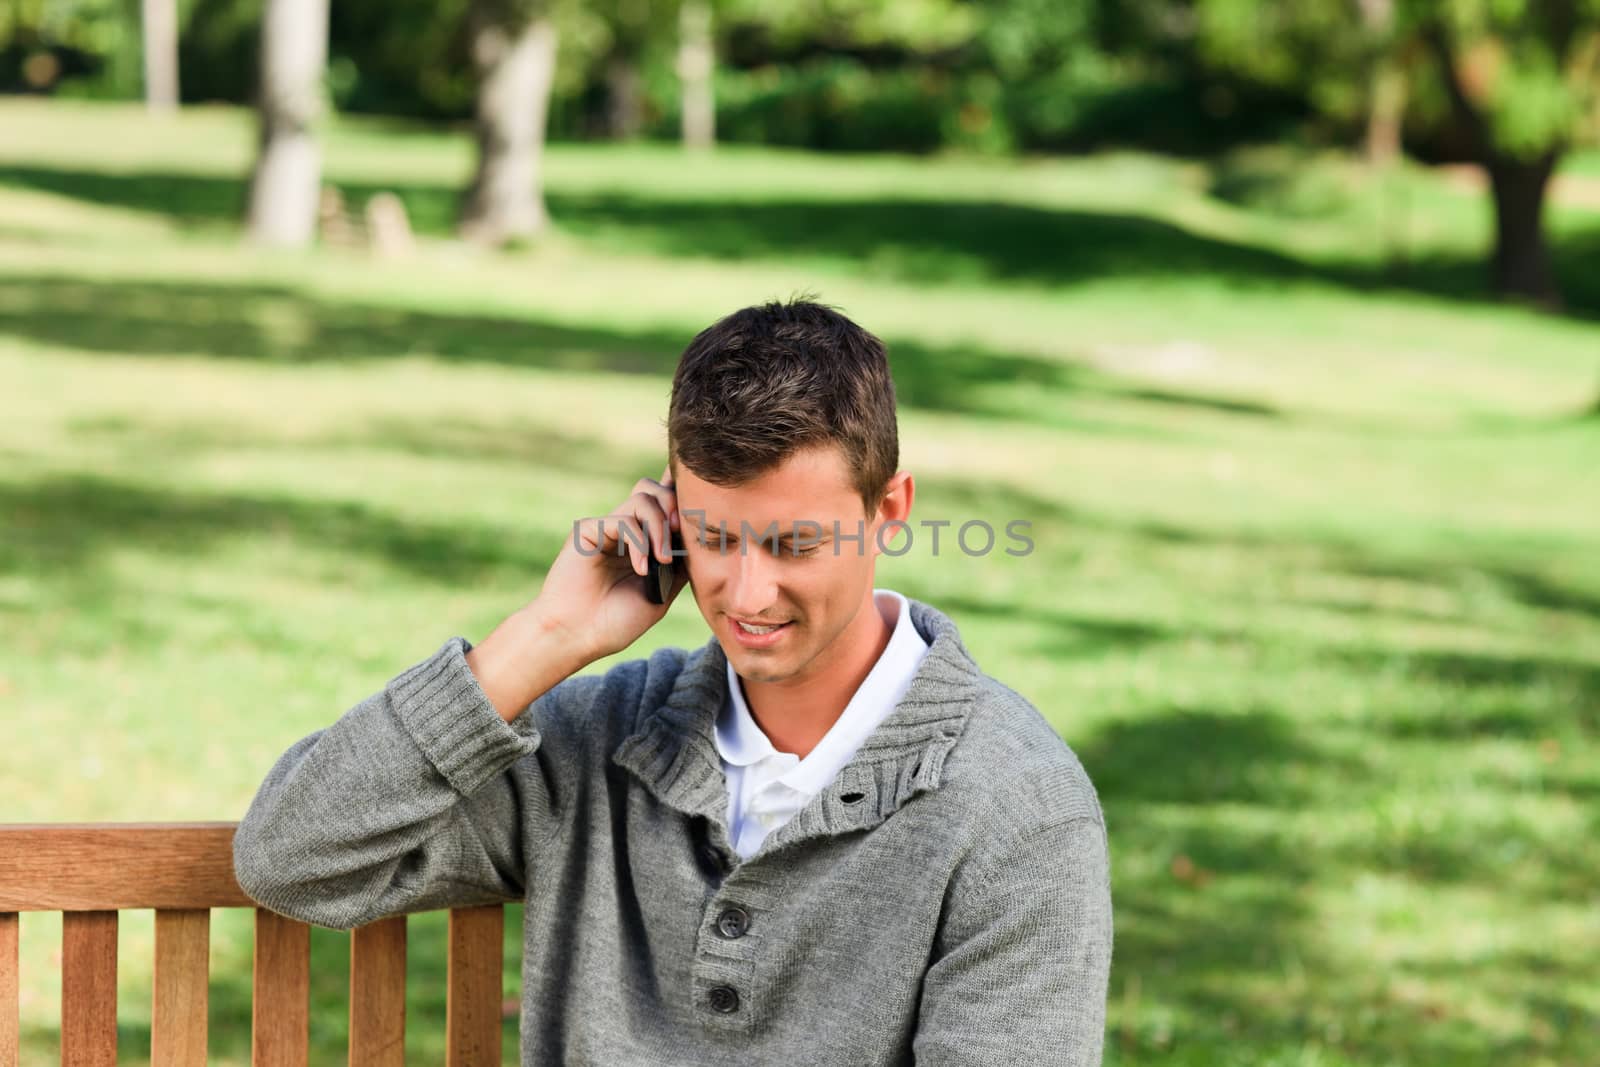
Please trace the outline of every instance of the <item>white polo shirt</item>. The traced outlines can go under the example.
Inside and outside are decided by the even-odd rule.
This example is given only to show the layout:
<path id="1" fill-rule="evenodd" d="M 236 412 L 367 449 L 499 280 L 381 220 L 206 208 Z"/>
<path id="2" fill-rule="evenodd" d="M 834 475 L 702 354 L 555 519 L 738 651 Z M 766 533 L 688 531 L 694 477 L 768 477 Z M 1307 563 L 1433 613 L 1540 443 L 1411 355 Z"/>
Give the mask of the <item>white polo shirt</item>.
<path id="1" fill-rule="evenodd" d="M 732 663 L 727 664 L 728 694 L 716 723 L 715 738 L 727 782 L 730 832 L 735 850 L 746 860 L 757 851 L 767 835 L 788 821 L 815 795 L 826 787 L 903 697 L 930 646 L 912 624 L 906 598 L 896 591 L 874 588 L 874 598 L 881 611 L 887 607 L 896 621 L 887 646 L 836 722 L 805 758 L 776 750 L 751 715 Z"/>

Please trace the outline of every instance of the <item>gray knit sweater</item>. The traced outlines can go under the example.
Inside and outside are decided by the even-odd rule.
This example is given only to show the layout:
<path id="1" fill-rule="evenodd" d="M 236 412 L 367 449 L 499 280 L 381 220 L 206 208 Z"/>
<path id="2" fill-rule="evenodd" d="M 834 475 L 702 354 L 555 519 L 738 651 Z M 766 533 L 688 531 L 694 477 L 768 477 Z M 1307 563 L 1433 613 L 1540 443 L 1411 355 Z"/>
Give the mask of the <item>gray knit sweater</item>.
<path id="1" fill-rule="evenodd" d="M 497 715 L 463 658 L 470 644 L 456 637 L 323 729 L 295 743 L 270 770 L 234 836 L 238 882 L 262 907 L 324 927 L 348 929 L 394 914 L 504 901 L 525 903 L 521 1036 L 523 1064 L 592 1064 L 601 1067 L 934 1064 L 1074 1065 L 1100 1063 L 1112 938 L 1108 847 L 1097 795 L 1079 761 L 1029 701 L 980 671 L 946 614 L 910 598 L 911 620 L 932 646 L 903 699 L 830 784 L 744 862 L 729 844 L 725 783 L 712 732 L 726 689 L 725 656 L 715 638 L 696 651 L 670 648 L 556 685 L 509 724 Z"/>

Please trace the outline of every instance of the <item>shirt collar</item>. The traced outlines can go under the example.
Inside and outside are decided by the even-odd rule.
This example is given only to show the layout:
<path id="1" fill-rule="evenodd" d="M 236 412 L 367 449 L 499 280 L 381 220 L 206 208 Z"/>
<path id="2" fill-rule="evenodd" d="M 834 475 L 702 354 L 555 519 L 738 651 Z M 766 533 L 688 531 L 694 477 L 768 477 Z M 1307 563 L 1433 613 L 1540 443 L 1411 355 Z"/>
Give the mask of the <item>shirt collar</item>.
<path id="1" fill-rule="evenodd" d="M 728 695 L 717 718 L 714 739 L 719 756 L 729 764 L 747 766 L 779 754 L 766 735 L 755 722 L 744 697 L 740 680 L 729 661 L 726 668 Z"/>
<path id="2" fill-rule="evenodd" d="M 958 743 L 984 691 L 985 676 L 968 651 L 953 620 L 930 604 L 907 596 L 911 622 L 930 646 L 908 689 L 880 728 L 867 738 L 831 784 L 766 841 L 767 852 L 819 837 L 872 829 L 920 793 L 941 788 L 946 757 Z M 727 694 L 726 659 L 718 638 L 713 636 L 697 650 L 659 649 L 651 655 L 676 673 L 666 692 L 641 712 L 633 730 L 612 753 L 611 762 L 633 774 L 655 799 L 687 815 L 702 817 L 727 832 L 726 776 L 713 742 L 715 718 Z"/>
<path id="3" fill-rule="evenodd" d="M 874 589 L 874 605 L 880 610 L 889 607 L 895 620 L 889 642 L 835 723 L 807 755 L 774 779 L 807 795 L 818 792 L 833 779 L 866 737 L 890 714 L 905 693 L 930 646 L 912 623 L 908 601 L 902 594 L 888 589 Z M 727 694 L 715 725 L 714 742 L 720 757 L 728 764 L 746 766 L 789 754 L 780 753 L 755 721 L 749 709 L 738 677 L 730 662 L 726 664 Z"/>

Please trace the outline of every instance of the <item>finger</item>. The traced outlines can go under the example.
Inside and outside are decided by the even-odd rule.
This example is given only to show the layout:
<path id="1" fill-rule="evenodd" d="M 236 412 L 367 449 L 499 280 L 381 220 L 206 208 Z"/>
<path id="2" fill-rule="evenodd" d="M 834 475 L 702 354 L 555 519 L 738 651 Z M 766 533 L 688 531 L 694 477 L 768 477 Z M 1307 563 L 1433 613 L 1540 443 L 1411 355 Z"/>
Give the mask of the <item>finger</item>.
<path id="1" fill-rule="evenodd" d="M 666 562 L 671 559 L 669 547 L 670 540 L 668 520 L 668 516 L 658 497 L 646 492 L 639 492 L 631 499 L 634 504 L 634 515 L 648 530 L 650 537 L 650 548 L 657 559 Z"/>
<path id="2" fill-rule="evenodd" d="M 651 552 L 659 559 L 665 560 L 670 557 L 665 547 L 669 543 L 670 517 L 676 510 L 675 494 L 669 489 L 664 489 L 651 479 L 642 478 L 636 483 L 634 495 L 618 510 L 622 513 L 632 513 L 647 523 L 651 531 Z M 659 537 L 657 526 L 659 522 Z"/>
<path id="3" fill-rule="evenodd" d="M 663 472 L 663 478 L 659 481 L 642 477 L 636 484 L 635 491 L 648 493 L 656 498 L 661 503 L 669 528 L 675 530 L 681 528 L 678 513 L 676 492 L 671 477 L 670 464 Z"/>
<path id="4" fill-rule="evenodd" d="M 672 474 L 670 461 L 664 470 L 660 484 L 670 495 L 670 500 L 667 507 L 668 522 L 671 530 L 680 530 L 681 522 L 678 509 L 675 484 Z"/>
<path id="5" fill-rule="evenodd" d="M 612 517 L 619 528 L 618 532 L 620 540 L 626 543 L 626 549 L 636 573 L 643 575 L 647 572 L 646 560 L 640 546 L 648 543 L 648 533 L 636 518 L 630 515 L 621 515 Z"/>
<path id="6" fill-rule="evenodd" d="M 664 515 L 669 519 L 673 516 L 677 509 L 676 491 L 670 485 L 664 485 L 654 480 L 641 477 L 634 487 L 635 494 L 643 493 L 652 497 L 658 502 Z"/>
<path id="7" fill-rule="evenodd" d="M 579 520 L 575 528 L 575 538 L 577 546 L 587 555 L 592 556 L 605 551 L 610 544 L 615 542 L 615 527 L 609 516 L 603 519 L 590 517 Z"/>
<path id="8" fill-rule="evenodd" d="M 612 513 L 597 520 L 586 520 L 586 524 L 594 522 L 596 534 L 591 544 L 598 545 L 598 552 L 588 551 L 590 555 L 620 556 L 625 553 L 630 557 L 632 568 L 641 575 L 645 573 L 643 549 L 647 549 L 649 544 L 648 533 L 627 509 L 629 505 L 625 504 Z"/>

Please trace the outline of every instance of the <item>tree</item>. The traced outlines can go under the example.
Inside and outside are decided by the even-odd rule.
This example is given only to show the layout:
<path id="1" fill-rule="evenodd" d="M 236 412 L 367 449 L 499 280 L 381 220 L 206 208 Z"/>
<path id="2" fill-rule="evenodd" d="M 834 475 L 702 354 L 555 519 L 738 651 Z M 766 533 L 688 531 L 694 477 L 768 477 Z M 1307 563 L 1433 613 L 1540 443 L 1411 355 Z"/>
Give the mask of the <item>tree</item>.
<path id="1" fill-rule="evenodd" d="M 1461 0 L 1428 3 L 1412 0 L 1406 14 L 1433 54 L 1454 115 L 1468 135 L 1475 157 L 1488 173 L 1495 213 L 1495 242 L 1492 260 L 1492 280 L 1497 292 L 1555 306 L 1560 301 L 1543 228 L 1543 210 L 1551 176 L 1579 125 L 1594 108 L 1600 44 L 1600 4 L 1592 0 L 1553 2 L 1506 0 L 1491 5 Z"/>
<path id="2" fill-rule="evenodd" d="M 659 5 L 646 0 L 610 0 L 596 6 L 606 14 L 611 43 L 604 60 L 604 81 L 606 88 L 606 131 L 613 140 L 631 140 L 639 135 L 644 119 L 643 77 L 641 68 L 645 51 L 660 20 Z"/>
<path id="3" fill-rule="evenodd" d="M 323 76 L 326 65 L 329 8 L 327 0 L 268 0 L 263 14 L 258 108 L 259 150 L 251 182 L 249 201 L 249 234 L 256 243 L 279 246 L 304 246 L 315 236 L 321 168 L 314 128 L 323 106 Z"/>
<path id="4" fill-rule="evenodd" d="M 1370 66 L 1364 151 L 1368 162 L 1377 168 L 1387 166 L 1399 159 L 1402 149 L 1402 131 L 1406 92 L 1406 68 L 1394 34 L 1394 0 L 1357 0 L 1362 26 L 1369 44 Z"/>
<path id="5" fill-rule="evenodd" d="M 682 141 L 686 148 L 701 150 L 712 147 L 715 139 L 715 109 L 712 77 L 715 65 L 715 57 L 711 2 L 707 0 L 683 0 L 680 10 L 678 54 L 676 68 L 680 84 Z"/>
<path id="6" fill-rule="evenodd" d="M 475 175 L 465 197 L 460 223 L 460 234 L 468 240 L 494 245 L 536 236 L 548 225 L 540 172 L 551 87 L 555 71 L 557 32 L 550 10 L 538 0 L 474 0 L 468 14 L 471 52 L 479 77 L 475 124 L 478 153 Z"/>
<path id="7" fill-rule="evenodd" d="M 675 35 L 681 26 L 682 0 L 581 0 L 581 17 L 570 0 L 564 12 L 580 34 L 590 37 L 582 51 L 590 53 L 584 65 L 596 72 L 604 94 L 600 128 L 604 135 L 615 140 L 629 140 L 638 137 L 647 123 L 646 69 L 662 69 L 669 63 Z"/>
<path id="8" fill-rule="evenodd" d="M 1404 102 L 1406 73 L 1415 78 L 1431 74 L 1443 91 L 1452 120 L 1464 132 L 1472 156 L 1488 173 L 1495 218 L 1495 239 L 1489 278 L 1496 292 L 1552 305 L 1559 300 L 1542 222 L 1544 200 L 1554 168 L 1595 105 L 1600 44 L 1600 0 L 1197 0 L 1197 50 L 1217 69 L 1240 73 L 1261 83 L 1301 92 L 1323 113 L 1345 118 L 1357 101 L 1366 101 L 1368 153 L 1379 158 L 1394 146 Z"/>
<path id="9" fill-rule="evenodd" d="M 176 0 L 142 0 L 141 19 L 143 46 L 144 91 L 147 108 L 153 111 L 169 111 L 176 108 L 179 100 L 178 13 Z"/>

